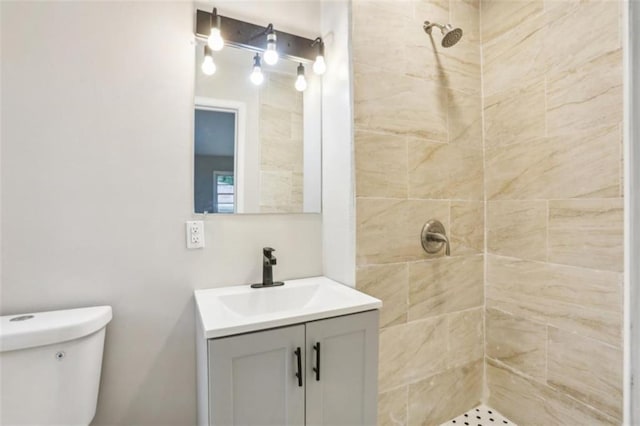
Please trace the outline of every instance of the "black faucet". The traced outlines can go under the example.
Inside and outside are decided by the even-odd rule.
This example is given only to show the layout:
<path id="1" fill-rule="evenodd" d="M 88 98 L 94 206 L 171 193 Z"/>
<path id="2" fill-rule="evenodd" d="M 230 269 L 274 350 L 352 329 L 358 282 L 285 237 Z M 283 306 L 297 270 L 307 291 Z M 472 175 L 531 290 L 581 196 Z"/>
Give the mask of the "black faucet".
<path id="1" fill-rule="evenodd" d="M 259 288 L 280 286 L 284 285 L 284 282 L 273 282 L 273 275 L 272 266 L 277 264 L 277 259 L 271 254 L 276 250 L 269 247 L 263 247 L 263 278 L 262 283 L 251 284 L 251 288 Z"/>

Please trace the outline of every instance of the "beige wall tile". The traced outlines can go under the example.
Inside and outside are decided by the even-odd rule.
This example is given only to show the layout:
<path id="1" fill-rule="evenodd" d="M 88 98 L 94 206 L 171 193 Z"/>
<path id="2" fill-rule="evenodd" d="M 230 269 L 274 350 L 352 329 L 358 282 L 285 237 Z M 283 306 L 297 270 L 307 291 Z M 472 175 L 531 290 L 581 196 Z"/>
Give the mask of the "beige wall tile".
<path id="1" fill-rule="evenodd" d="M 587 130 L 595 127 L 614 126 L 621 122 L 623 118 L 623 93 L 622 50 L 619 49 L 598 57 L 583 66 L 570 72 L 563 71 L 550 75 L 547 84 L 547 127 L 549 135 L 558 135 Z"/>
<path id="2" fill-rule="evenodd" d="M 508 256 L 536 260 L 546 260 L 547 230 L 547 201 L 528 201 L 522 200 L 520 201 L 492 201 L 487 203 L 487 244 L 488 252 Z"/>
<path id="3" fill-rule="evenodd" d="M 412 8 L 398 7 L 391 2 L 383 1 L 354 1 L 352 9 L 352 49 L 354 62 L 374 66 L 398 73 L 404 72 L 405 62 L 406 29 L 413 12 Z M 383 37 L 381 36 L 380 28 L 385 28 Z M 379 60 L 383 51 L 384 60 Z"/>
<path id="4" fill-rule="evenodd" d="M 485 147 L 491 148 L 516 143 L 530 142 L 545 136 L 546 128 L 545 119 L 545 82 L 541 80 L 527 86 L 485 96 L 484 107 L 484 135 Z"/>
<path id="5" fill-rule="evenodd" d="M 387 71 L 363 65 L 356 65 L 354 80 L 354 107 L 355 125 L 357 129 L 369 130 L 409 136 L 421 137 L 441 141 L 447 141 L 447 93 L 436 84 L 422 79 L 410 77 Z"/>
<path id="6" fill-rule="evenodd" d="M 534 297 L 524 300 L 519 296 L 499 291 L 495 287 L 488 285 L 486 290 L 487 294 L 486 307 L 508 312 L 521 317 L 530 318 L 535 321 L 544 322 L 559 327 L 563 327 L 574 332 L 614 345 L 621 344 L 621 337 L 622 318 L 620 313 L 587 309 L 575 304 L 557 301 L 550 303 L 547 299 Z"/>
<path id="7" fill-rule="evenodd" d="M 459 368 L 448 370 L 409 386 L 409 425 L 437 425 L 454 417 L 478 405 L 482 396 L 483 361 L 478 361 Z"/>
<path id="8" fill-rule="evenodd" d="M 292 173 L 287 171 L 264 171 L 260 173 L 261 184 L 260 189 L 260 202 L 261 206 L 287 206 L 291 203 L 292 183 Z"/>
<path id="9" fill-rule="evenodd" d="M 475 309 L 450 314 L 446 316 L 448 322 L 449 342 L 447 360 L 447 365 L 449 369 L 456 368 L 475 361 L 482 361 L 484 355 L 483 312 L 484 308 L 480 307 Z"/>
<path id="10" fill-rule="evenodd" d="M 289 171 L 302 172 L 304 160 L 303 157 L 303 151 L 304 149 L 302 140 L 298 140 L 276 137 L 261 137 L 260 142 L 260 167 L 262 171 Z"/>
<path id="11" fill-rule="evenodd" d="M 454 48 L 445 48 L 441 46 L 442 36 L 438 29 L 434 29 L 432 35 L 424 34 L 423 25 L 425 20 L 434 21 L 440 23 L 427 15 L 417 15 L 407 30 L 406 59 L 406 74 L 432 82 L 443 88 L 455 89 L 471 95 L 479 96 L 481 92 L 480 65 L 480 45 L 479 40 L 464 35 Z M 458 26 L 463 25 L 454 22 L 453 25 Z"/>
<path id="12" fill-rule="evenodd" d="M 616 273 L 507 258 L 489 255 L 487 259 L 487 308 L 494 308 L 526 318 L 572 331 L 615 345 L 621 345 L 622 316 L 621 312 L 622 294 L 622 276 Z"/>
<path id="13" fill-rule="evenodd" d="M 529 1 L 515 0 L 485 0 L 481 2 L 482 41 L 486 43 L 512 29 L 516 28 L 528 18 L 543 11 L 544 6 L 542 0 Z"/>
<path id="14" fill-rule="evenodd" d="M 356 259 L 358 265 L 405 262 L 441 256 L 441 254 L 429 255 L 423 251 L 420 241 L 421 230 L 425 222 L 432 218 L 439 218 L 448 230 L 449 224 L 449 201 L 432 201 L 410 200 L 367 198 L 357 198 L 356 237 L 357 250 Z"/>
<path id="15" fill-rule="evenodd" d="M 622 2 L 616 1 L 587 0 L 578 2 L 572 1 L 558 1 L 550 0 L 545 2 L 545 9 L 547 24 L 545 40 L 545 45 L 548 72 L 555 72 L 573 69 L 602 55 L 621 48 L 621 40 L 619 28 L 622 28 L 619 9 Z"/>
<path id="16" fill-rule="evenodd" d="M 419 21 L 428 21 L 441 23 L 446 21 L 449 22 L 452 4 L 449 0 L 418 0 L 410 2 L 413 6 L 414 17 Z M 405 6 L 409 6 L 409 4 L 405 2 Z"/>
<path id="17" fill-rule="evenodd" d="M 622 419 L 622 354 L 620 350 L 568 332 L 554 328 L 550 328 L 548 346 L 548 384 L 592 406 L 617 419 Z"/>
<path id="18" fill-rule="evenodd" d="M 528 144 L 520 144 L 486 149 L 485 154 L 486 164 L 487 199 L 517 199 L 610 198 L 619 196 L 619 152 L 620 132 L 618 126 L 589 132 L 541 139 Z"/>
<path id="19" fill-rule="evenodd" d="M 406 367 L 408 360 L 408 353 L 406 346 L 408 340 L 407 333 L 407 325 L 403 324 L 397 326 L 380 329 L 379 342 L 378 386 L 381 393 L 386 391 L 406 384 L 405 375 Z"/>
<path id="20" fill-rule="evenodd" d="M 450 3 L 450 22 L 463 29 L 465 38 L 475 41 L 480 41 L 480 0 L 452 0 Z"/>
<path id="21" fill-rule="evenodd" d="M 291 77 L 290 75 L 273 72 L 265 73 L 265 81 L 259 93 L 260 104 L 275 108 L 276 109 L 293 113 L 302 114 L 303 108 L 303 94 L 297 91 L 291 83 Z"/>
<path id="22" fill-rule="evenodd" d="M 408 387 L 406 386 L 391 391 L 385 392 L 380 394 L 378 400 L 378 426 L 407 426 Z"/>
<path id="23" fill-rule="evenodd" d="M 603 413 L 568 396 L 561 392 L 545 386 L 541 388 L 545 399 L 545 405 L 546 415 L 549 420 L 548 424 L 567 425 L 575 424 L 576 425 L 595 425 L 620 426 L 620 421 Z"/>
<path id="24" fill-rule="evenodd" d="M 291 112 L 284 109 L 277 108 L 269 105 L 264 104 L 260 106 L 260 130 L 261 134 L 259 138 L 272 140 L 283 139 L 290 140 L 292 136 L 291 117 Z"/>
<path id="25" fill-rule="evenodd" d="M 616 229 L 620 229 L 624 227 L 624 200 L 620 198 L 613 198 L 609 199 L 560 200 L 549 200 L 549 228 L 575 228 L 605 230 Z"/>
<path id="26" fill-rule="evenodd" d="M 517 424 L 522 425 L 550 425 L 546 414 L 544 397 L 536 384 L 510 371 L 502 365 L 489 358 L 486 365 L 486 378 L 489 391 L 488 405 L 495 409 Z"/>
<path id="27" fill-rule="evenodd" d="M 291 139 L 298 142 L 303 146 L 304 135 L 303 110 L 301 105 L 300 108 L 297 112 L 292 112 L 291 117 Z M 290 79 L 288 81 L 289 86 L 291 84 Z"/>
<path id="28" fill-rule="evenodd" d="M 379 387 L 381 392 L 396 388 L 432 375 L 446 368 L 446 350 L 448 331 L 446 317 L 438 317 L 385 328 L 380 331 Z"/>
<path id="29" fill-rule="evenodd" d="M 408 305 L 408 265 L 404 263 L 397 264 L 361 266 L 357 268 L 356 288 L 361 291 L 372 296 L 380 299 L 383 303 L 380 314 L 380 326 L 381 328 L 406 322 Z"/>
<path id="30" fill-rule="evenodd" d="M 446 317 L 443 316 L 429 319 L 409 322 L 406 327 L 407 333 L 407 341 L 404 349 L 407 353 L 407 361 L 405 373 L 405 383 L 411 383 L 437 373 L 446 369 L 447 363 L 447 352 L 442 349 L 447 347 L 448 335 L 448 323 Z"/>
<path id="31" fill-rule="evenodd" d="M 484 202 L 480 201 L 452 201 L 450 213 L 450 230 L 448 230 L 448 235 L 450 239 L 452 256 L 476 254 L 484 252 Z"/>
<path id="32" fill-rule="evenodd" d="M 356 196 L 363 197 L 376 197 L 407 198 L 407 145 L 405 137 L 385 134 L 378 134 L 360 130 L 355 133 L 355 142 L 356 184 Z"/>
<path id="33" fill-rule="evenodd" d="M 524 318 L 519 317 L 493 309 L 488 309 L 486 313 L 486 355 L 543 382 L 546 378 L 546 344 L 547 336 L 546 325 L 530 321 Z"/>
<path id="34" fill-rule="evenodd" d="M 449 142 L 453 144 L 460 144 L 468 147 L 482 149 L 482 104 L 481 97 L 477 96 L 472 96 L 456 90 L 448 90 L 449 99 L 448 104 L 448 124 Z"/>
<path id="35" fill-rule="evenodd" d="M 497 410 L 519 425 L 620 425 L 618 421 L 580 402 L 557 391 L 546 385 L 521 376 L 510 370 L 503 365 L 489 358 L 486 366 L 487 382 L 489 390 L 489 405 Z"/>
<path id="36" fill-rule="evenodd" d="M 292 188 L 291 203 L 293 211 L 297 211 L 302 212 L 303 208 L 303 199 L 304 181 L 304 177 L 303 173 L 299 172 L 292 172 Z"/>
<path id="37" fill-rule="evenodd" d="M 409 306 L 408 319 L 412 320 L 434 316 L 472 308 L 483 305 L 483 255 L 460 257 L 448 257 L 409 264 Z"/>
<path id="38" fill-rule="evenodd" d="M 483 0 L 481 4 L 485 155 L 485 189 L 487 204 L 487 250 L 504 256 L 487 255 L 486 286 L 487 379 L 490 393 L 489 403 L 519 424 L 619 424 L 619 409 L 612 404 L 622 400 L 613 390 L 607 398 L 597 393 L 616 381 L 617 372 L 602 374 L 602 369 L 583 382 L 579 375 L 589 373 L 591 363 L 620 365 L 622 338 L 622 266 L 621 149 L 622 93 L 621 2 L 594 0 L 528 0 L 506 1 Z M 593 355 L 570 340 L 557 341 L 564 351 L 546 344 L 548 355 L 544 355 L 544 335 L 548 325 L 579 341 L 589 341 L 598 347 Z M 551 381 L 551 359 L 557 357 L 556 371 L 565 387 Z M 518 212 L 508 210 L 519 202 L 506 200 L 522 200 Z M 545 382 L 545 361 L 549 366 L 549 384 Z M 568 365 L 565 373 L 560 365 L 560 360 Z"/>
<path id="39" fill-rule="evenodd" d="M 549 238 L 549 260 L 558 263 L 622 272 L 624 264 L 623 258 L 624 250 L 623 199 L 598 200 L 550 201 Z"/>
<path id="40" fill-rule="evenodd" d="M 484 97 L 512 89 L 516 89 L 531 82 L 538 81 L 545 75 L 545 54 L 544 45 L 545 23 L 544 14 L 534 14 L 524 20 L 510 31 L 495 38 L 483 45 L 483 81 Z"/>
<path id="41" fill-rule="evenodd" d="M 407 217 L 407 201 L 396 199 L 378 199 L 360 198 L 356 200 L 357 206 L 356 229 L 357 265 L 400 262 L 406 261 L 408 255 L 406 243 L 406 234 L 405 229 Z"/>
<path id="42" fill-rule="evenodd" d="M 481 200 L 483 193 L 482 186 L 483 180 L 482 151 L 455 144 L 445 144 L 416 139 L 409 139 L 408 148 L 409 197 L 414 198 L 437 199 L 452 199 Z"/>

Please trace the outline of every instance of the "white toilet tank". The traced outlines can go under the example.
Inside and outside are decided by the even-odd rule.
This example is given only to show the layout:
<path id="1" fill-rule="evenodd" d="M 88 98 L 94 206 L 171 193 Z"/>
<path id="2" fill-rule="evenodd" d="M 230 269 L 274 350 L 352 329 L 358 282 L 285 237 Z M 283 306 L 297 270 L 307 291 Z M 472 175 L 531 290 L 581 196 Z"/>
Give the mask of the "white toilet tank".
<path id="1" fill-rule="evenodd" d="M 7 316 L 0 316 L 0 425 L 88 425 L 95 415 L 100 379 L 106 325 L 112 318 L 111 306 L 95 307 Z"/>

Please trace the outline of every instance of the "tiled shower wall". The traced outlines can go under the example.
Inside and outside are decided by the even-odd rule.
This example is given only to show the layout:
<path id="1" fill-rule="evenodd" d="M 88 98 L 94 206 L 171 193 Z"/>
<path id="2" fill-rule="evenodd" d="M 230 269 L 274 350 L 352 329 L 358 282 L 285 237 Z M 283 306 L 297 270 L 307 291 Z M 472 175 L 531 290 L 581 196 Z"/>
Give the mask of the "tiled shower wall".
<path id="1" fill-rule="evenodd" d="M 623 105 L 620 1 L 503 1 L 483 0 L 481 9 L 483 65 L 485 168 L 487 211 L 486 350 L 489 404 L 519 424 L 620 424 L 622 416 L 622 319 L 623 215 L 621 154 Z"/>
<path id="2" fill-rule="evenodd" d="M 379 424 L 437 424 L 469 409 L 482 398 L 519 424 L 620 424 L 622 413 L 622 277 L 623 259 L 622 140 L 622 92 L 621 9 L 617 1 L 459 1 L 355 1 L 353 5 L 353 50 L 355 77 L 357 236 L 357 287 L 384 300 L 380 341 Z M 418 237 L 423 223 L 433 217 L 444 222 L 452 240 L 452 257 L 428 257 L 421 249 Z M 422 30 L 422 21 L 450 22 L 466 31 L 460 44 L 443 50 L 437 30 L 432 44 Z M 483 354 L 487 379 L 483 382 Z M 486 267 L 483 267 L 486 231 Z"/>
<path id="3" fill-rule="evenodd" d="M 480 403 L 483 383 L 483 316 L 484 210 L 480 62 L 479 2 L 475 1 L 381 1 L 355 0 L 353 4 L 353 52 L 355 79 L 355 129 L 357 252 L 357 288 L 384 300 L 381 316 L 379 390 L 379 424 L 438 424 L 467 410 Z M 443 221 L 452 240 L 452 257 L 428 256 L 422 250 L 419 237 L 423 224 L 431 218 Z M 451 21 L 465 28 L 465 39 L 453 49 L 444 50 L 439 44 L 442 36 L 436 31 L 433 44 L 422 28 L 425 19 L 445 23 Z"/>

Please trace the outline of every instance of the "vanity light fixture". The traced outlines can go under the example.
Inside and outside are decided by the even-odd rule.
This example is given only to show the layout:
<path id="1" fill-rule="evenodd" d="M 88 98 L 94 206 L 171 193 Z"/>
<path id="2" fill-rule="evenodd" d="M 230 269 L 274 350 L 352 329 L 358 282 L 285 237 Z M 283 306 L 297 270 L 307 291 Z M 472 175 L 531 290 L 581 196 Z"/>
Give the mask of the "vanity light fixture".
<path id="1" fill-rule="evenodd" d="M 264 76 L 262 72 L 260 54 L 256 53 L 253 59 L 254 61 L 253 66 L 253 70 L 250 76 L 251 82 L 257 86 L 261 85 L 264 80 Z"/>
<path id="2" fill-rule="evenodd" d="M 326 70 L 326 64 L 324 56 L 324 43 L 321 37 L 317 37 L 312 44 L 312 47 L 318 44 L 318 54 L 313 65 L 313 69 L 315 74 L 319 75 L 323 75 Z"/>
<path id="3" fill-rule="evenodd" d="M 219 16 L 217 14 L 217 8 L 214 8 L 212 13 L 211 20 L 211 25 L 210 34 L 207 40 L 208 46 L 214 51 L 220 51 L 224 46 L 224 40 L 221 35 L 220 24 L 221 21 Z"/>
<path id="4" fill-rule="evenodd" d="M 266 49 L 264 53 L 264 58 L 265 62 L 269 65 L 274 65 L 278 62 L 279 56 L 278 51 L 277 53 L 276 47 L 277 37 L 272 24 L 269 24 L 268 28 L 267 37 L 267 45 Z"/>
<path id="5" fill-rule="evenodd" d="M 267 65 L 276 65 L 281 57 L 304 65 L 313 64 L 313 72 L 318 75 L 324 74 L 327 68 L 324 52 L 324 43 L 321 37 L 311 39 L 282 31 L 275 32 L 272 22 L 266 26 L 240 20 L 218 14 L 217 9 L 213 7 L 213 11 L 197 10 L 195 35 L 198 42 L 206 44 L 214 52 L 222 49 L 226 46 L 257 52 Z M 207 69 L 211 69 L 210 60 L 205 58 L 207 62 Z M 256 81 L 261 78 L 256 77 Z"/>
<path id="6" fill-rule="evenodd" d="M 201 68 L 203 73 L 209 76 L 214 74 L 217 68 L 213 60 L 212 53 L 212 49 L 208 45 L 204 45 L 204 59 Z"/>
<path id="7" fill-rule="evenodd" d="M 301 92 L 305 90 L 307 88 L 307 84 L 305 76 L 305 71 L 304 67 L 302 63 L 300 63 L 297 69 L 297 77 L 295 82 L 295 86 L 296 90 Z"/>

